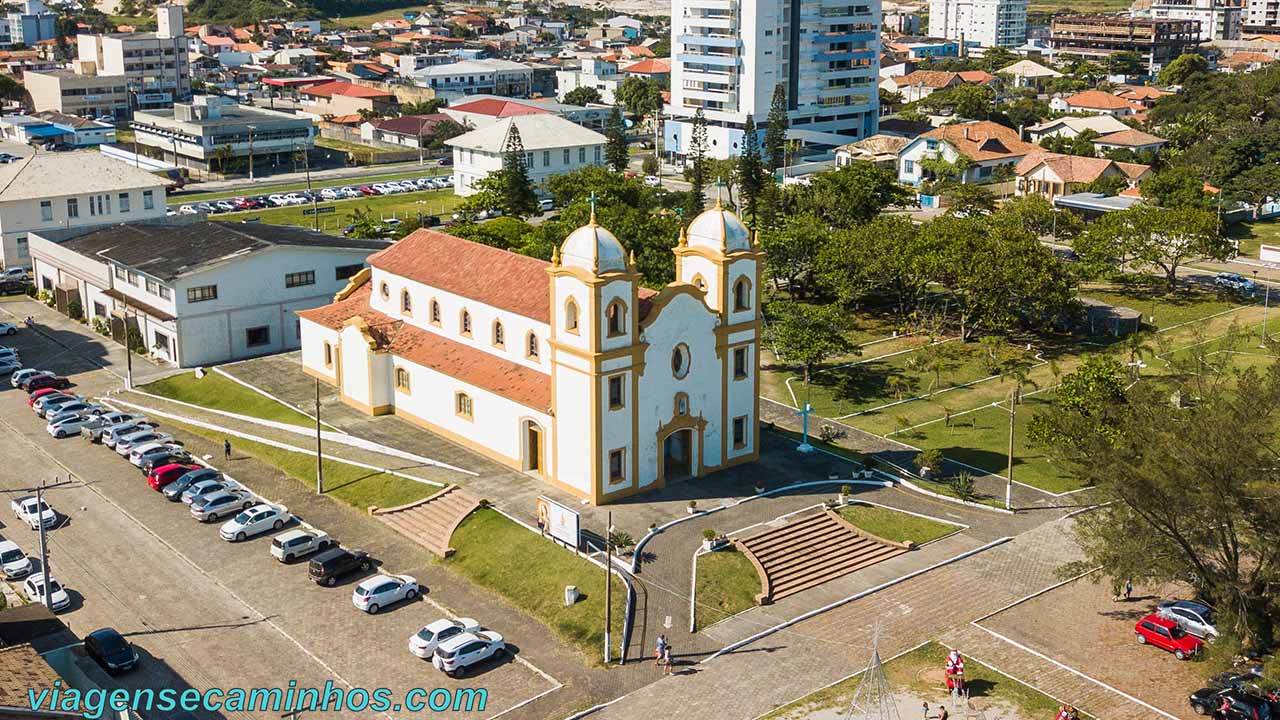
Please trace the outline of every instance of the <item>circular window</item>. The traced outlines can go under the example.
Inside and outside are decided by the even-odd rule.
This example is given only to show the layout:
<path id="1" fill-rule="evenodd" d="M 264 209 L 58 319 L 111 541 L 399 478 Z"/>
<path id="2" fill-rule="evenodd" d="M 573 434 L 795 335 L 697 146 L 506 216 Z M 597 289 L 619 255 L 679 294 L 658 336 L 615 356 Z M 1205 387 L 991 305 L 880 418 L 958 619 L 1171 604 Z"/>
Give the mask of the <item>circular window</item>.
<path id="1" fill-rule="evenodd" d="M 385 299 L 389 298 L 389 288 L 387 282 L 382 282 L 380 286 L 380 295 Z"/>
<path id="2" fill-rule="evenodd" d="M 682 343 L 674 347 L 671 358 L 671 367 L 673 375 L 678 379 L 682 379 L 688 375 L 690 360 L 688 346 Z"/>

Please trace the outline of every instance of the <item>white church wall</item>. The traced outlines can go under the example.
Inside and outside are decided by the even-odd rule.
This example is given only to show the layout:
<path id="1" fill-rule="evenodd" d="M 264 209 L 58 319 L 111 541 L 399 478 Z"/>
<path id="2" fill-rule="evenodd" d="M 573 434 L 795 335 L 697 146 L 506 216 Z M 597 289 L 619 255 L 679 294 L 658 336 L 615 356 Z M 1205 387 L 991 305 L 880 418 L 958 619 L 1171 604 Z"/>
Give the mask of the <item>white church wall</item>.
<path id="1" fill-rule="evenodd" d="M 304 367 L 311 372 L 328 379 L 332 382 L 336 382 L 337 361 L 339 337 L 337 332 L 327 327 L 300 317 L 301 339 L 301 359 Z M 333 349 L 333 363 L 327 368 L 324 361 L 324 346 L 327 341 Z"/>

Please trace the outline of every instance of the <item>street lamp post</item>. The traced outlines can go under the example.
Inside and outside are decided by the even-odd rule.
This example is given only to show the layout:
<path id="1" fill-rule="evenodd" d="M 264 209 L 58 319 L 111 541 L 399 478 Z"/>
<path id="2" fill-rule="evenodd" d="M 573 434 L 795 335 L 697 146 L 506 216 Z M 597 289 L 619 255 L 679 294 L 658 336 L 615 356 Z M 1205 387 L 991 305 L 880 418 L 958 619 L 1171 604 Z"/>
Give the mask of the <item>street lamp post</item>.
<path id="1" fill-rule="evenodd" d="M 249 180 L 254 181 L 254 163 L 253 140 L 255 126 L 251 125 L 248 125 L 248 142 L 249 164 Z"/>
<path id="2" fill-rule="evenodd" d="M 41 571 L 45 577 L 42 586 L 42 601 L 46 608 L 53 612 L 50 595 L 51 573 L 49 572 L 46 530 L 43 520 L 43 509 L 44 505 L 43 494 L 45 483 L 43 478 L 37 488 L 37 501 L 36 508 L 39 530 L 39 543 L 41 562 Z"/>

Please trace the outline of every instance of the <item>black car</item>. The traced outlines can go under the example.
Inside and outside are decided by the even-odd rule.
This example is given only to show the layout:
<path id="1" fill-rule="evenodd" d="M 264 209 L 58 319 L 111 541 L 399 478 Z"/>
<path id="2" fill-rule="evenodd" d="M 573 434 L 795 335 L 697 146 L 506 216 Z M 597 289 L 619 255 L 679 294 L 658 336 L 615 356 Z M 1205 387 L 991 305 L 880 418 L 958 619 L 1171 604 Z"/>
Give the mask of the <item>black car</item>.
<path id="1" fill-rule="evenodd" d="M 179 502 L 183 493 L 194 484 L 206 480 L 221 480 L 221 472 L 211 468 L 202 468 L 184 474 L 163 488 L 162 493 L 166 499 L 172 502 Z"/>
<path id="2" fill-rule="evenodd" d="M 1220 720 L 1273 720 L 1274 716 L 1272 702 L 1239 688 L 1230 687 L 1215 691 L 1206 688 L 1191 694 L 1191 708 L 1198 714 L 1211 716 Z M 1224 710 L 1224 699 L 1226 704 Z"/>
<path id="3" fill-rule="evenodd" d="M 349 550 L 341 547 L 337 547 L 322 552 L 310 559 L 308 572 L 310 577 L 315 583 L 330 586 L 335 585 L 338 578 L 356 571 L 367 572 L 372 568 L 372 562 L 365 551 L 356 549 Z"/>
<path id="4" fill-rule="evenodd" d="M 143 463 L 140 468 L 144 474 L 149 475 L 156 468 L 171 464 L 184 464 L 193 462 L 193 458 L 190 452 L 183 450 L 174 450 L 174 451 L 151 459 Z"/>
<path id="5" fill-rule="evenodd" d="M 140 659 L 138 653 L 120 633 L 112 628 L 101 628 L 90 633 L 84 640 L 85 654 L 99 664 L 104 670 L 113 675 L 129 671 L 137 667 Z"/>

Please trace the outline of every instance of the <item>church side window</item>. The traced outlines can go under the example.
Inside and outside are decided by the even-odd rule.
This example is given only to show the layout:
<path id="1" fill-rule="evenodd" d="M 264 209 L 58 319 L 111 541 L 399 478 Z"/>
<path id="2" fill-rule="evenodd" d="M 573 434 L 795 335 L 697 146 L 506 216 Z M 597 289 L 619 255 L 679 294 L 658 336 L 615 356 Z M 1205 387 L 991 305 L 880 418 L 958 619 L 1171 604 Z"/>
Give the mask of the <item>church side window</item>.
<path id="1" fill-rule="evenodd" d="M 615 300 L 609 304 L 606 311 L 607 325 L 607 335 L 610 337 L 616 337 L 626 334 L 626 308 L 620 300 Z"/>
<path id="2" fill-rule="evenodd" d="M 696 274 L 692 280 L 692 284 L 698 289 L 705 292 L 707 288 L 706 280 L 700 274 Z"/>
<path id="3" fill-rule="evenodd" d="M 689 352 L 688 347 L 682 343 L 673 349 L 671 360 L 671 368 L 673 376 L 678 379 L 682 379 L 687 376 L 689 369 Z"/>
<path id="4" fill-rule="evenodd" d="M 499 347 L 505 347 L 505 334 L 503 324 L 498 320 L 494 321 L 492 336 L 492 345 Z"/>
<path id="5" fill-rule="evenodd" d="M 471 317 L 468 310 L 461 310 L 460 321 L 460 333 L 466 336 L 470 336 L 472 332 L 472 326 Z"/>
<path id="6" fill-rule="evenodd" d="M 407 315 L 412 315 L 412 303 L 410 294 L 408 290 L 404 289 L 401 293 L 401 312 Z"/>
<path id="7" fill-rule="evenodd" d="M 621 448 L 610 451 L 609 456 L 609 478 L 611 482 L 617 482 L 625 479 L 625 448 Z"/>
<path id="8" fill-rule="evenodd" d="M 742 379 L 746 378 L 748 374 L 747 365 L 747 348 L 735 348 L 733 352 L 733 371 L 734 379 Z"/>
<path id="9" fill-rule="evenodd" d="M 430 322 L 438 326 L 441 321 L 441 311 L 439 302 L 433 299 L 430 304 Z"/>
<path id="10" fill-rule="evenodd" d="M 396 389 L 406 393 L 410 392 L 410 374 L 404 367 L 396 367 L 394 373 L 394 381 Z"/>
<path id="11" fill-rule="evenodd" d="M 751 306 L 750 292 L 751 290 L 749 281 L 745 278 L 741 278 L 734 284 L 734 311 L 742 311 L 749 310 Z"/>
<path id="12" fill-rule="evenodd" d="M 735 449 L 743 449 L 747 444 L 747 416 L 740 416 L 734 418 L 732 422 L 732 435 L 733 445 Z"/>
<path id="13" fill-rule="evenodd" d="M 532 331 L 528 333 L 526 343 L 527 347 L 526 350 L 528 358 L 537 359 L 539 356 L 539 343 L 536 335 Z"/>
<path id="14" fill-rule="evenodd" d="M 574 334 L 578 334 L 579 322 L 579 310 L 576 301 L 571 298 L 566 302 L 565 315 L 565 325 L 566 331 Z"/>
<path id="15" fill-rule="evenodd" d="M 455 396 L 455 411 L 458 416 L 468 420 L 473 419 L 473 407 L 472 398 L 467 394 L 463 392 L 457 392 Z"/>

